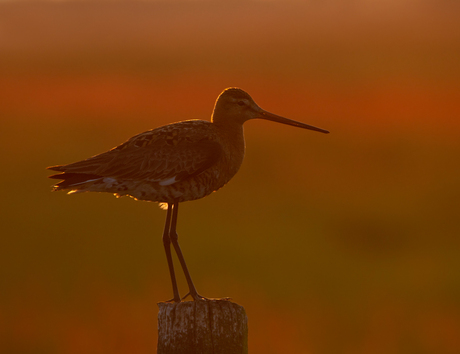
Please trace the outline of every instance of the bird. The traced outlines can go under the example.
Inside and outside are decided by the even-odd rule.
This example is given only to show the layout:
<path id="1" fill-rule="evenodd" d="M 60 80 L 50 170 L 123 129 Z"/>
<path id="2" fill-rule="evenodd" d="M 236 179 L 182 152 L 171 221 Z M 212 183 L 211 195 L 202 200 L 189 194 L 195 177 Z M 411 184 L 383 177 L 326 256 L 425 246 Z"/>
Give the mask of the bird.
<path id="1" fill-rule="evenodd" d="M 177 122 L 146 131 L 132 137 L 125 142 L 105 152 L 74 163 L 47 167 L 47 169 L 59 172 L 48 177 L 61 180 L 53 186 L 53 191 L 68 191 L 69 194 L 87 192 L 109 192 L 118 197 L 129 196 L 137 200 L 157 202 L 166 210 L 166 219 L 162 238 L 172 285 L 173 297 L 170 302 L 180 302 L 190 295 L 194 301 L 210 300 L 197 292 L 178 242 L 177 225 L 179 203 L 203 198 L 225 186 L 237 172 L 242 164 L 245 151 L 245 143 L 242 124 L 251 119 L 262 119 L 328 134 L 327 130 L 276 115 L 259 107 L 248 93 L 239 88 L 231 87 L 224 90 L 216 100 L 210 121 L 194 119 Z M 174 270 L 171 248 L 171 243 L 177 256 L 188 285 L 188 292 L 184 297 L 180 296 Z"/>

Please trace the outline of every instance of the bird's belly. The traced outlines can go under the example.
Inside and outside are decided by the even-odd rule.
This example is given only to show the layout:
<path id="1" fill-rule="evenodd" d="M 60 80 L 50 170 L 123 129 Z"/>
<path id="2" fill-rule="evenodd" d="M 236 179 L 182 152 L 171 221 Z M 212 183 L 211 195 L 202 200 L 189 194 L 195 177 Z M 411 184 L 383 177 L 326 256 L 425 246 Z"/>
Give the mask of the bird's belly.
<path id="1" fill-rule="evenodd" d="M 194 200 L 202 198 L 221 188 L 230 181 L 240 168 L 243 158 L 243 154 L 233 155 L 225 154 L 219 161 L 209 168 L 198 174 L 170 184 L 162 185 L 157 181 L 146 179 L 139 180 L 119 179 L 107 177 L 92 183 L 80 191 L 89 191 L 114 193 L 118 197 L 125 196 L 129 196 L 139 200 L 167 203 L 181 202 Z"/>
<path id="2" fill-rule="evenodd" d="M 218 168 L 211 168 L 197 175 L 181 181 L 168 185 L 161 185 L 157 182 L 151 182 L 146 180 L 142 181 L 118 181 L 118 184 L 111 190 L 117 196 L 122 196 L 127 195 L 139 200 L 168 203 L 189 201 L 202 198 L 223 187 L 234 175 L 224 174 Z"/>

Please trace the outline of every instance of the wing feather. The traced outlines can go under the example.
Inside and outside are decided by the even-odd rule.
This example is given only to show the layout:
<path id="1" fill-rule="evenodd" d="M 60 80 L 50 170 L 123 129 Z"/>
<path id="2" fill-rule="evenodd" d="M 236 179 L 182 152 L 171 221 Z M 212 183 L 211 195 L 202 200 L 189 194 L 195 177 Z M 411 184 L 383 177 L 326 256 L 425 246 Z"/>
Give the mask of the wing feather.
<path id="1" fill-rule="evenodd" d="M 123 179 L 156 181 L 164 185 L 172 184 L 198 174 L 211 167 L 218 160 L 222 153 L 222 146 L 206 134 L 190 134 L 189 129 L 182 129 L 178 124 L 166 126 L 161 130 L 157 129 L 137 135 L 114 149 L 78 162 L 66 165 L 54 166 L 48 168 L 59 172 L 87 174 Z"/>

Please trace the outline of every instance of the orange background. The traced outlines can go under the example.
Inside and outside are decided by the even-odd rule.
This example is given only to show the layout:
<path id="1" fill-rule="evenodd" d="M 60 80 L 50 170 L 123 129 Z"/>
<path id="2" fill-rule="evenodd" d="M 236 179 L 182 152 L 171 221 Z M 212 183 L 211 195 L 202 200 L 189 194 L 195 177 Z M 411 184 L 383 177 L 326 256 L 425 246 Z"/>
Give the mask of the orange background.
<path id="1" fill-rule="evenodd" d="M 0 351 L 7 353 L 155 353 L 157 303 L 172 296 L 161 238 L 165 213 L 154 204 L 100 194 L 67 195 L 51 192 L 45 166 L 74 162 L 106 150 L 143 131 L 178 120 L 209 117 L 217 95 L 226 87 L 237 86 L 248 91 L 259 105 L 268 111 L 330 130 L 329 136 L 262 121 L 249 121 L 245 127 L 247 150 L 244 166 L 227 187 L 205 199 L 182 204 L 179 219 L 180 242 L 199 293 L 211 297 L 229 297 L 246 308 L 249 319 L 249 353 L 460 353 L 460 228 L 459 224 L 460 176 L 460 6 L 454 1 L 358 1 L 314 2 L 257 1 L 91 2 L 0 2 L 0 144 L 2 200 L 0 251 Z M 180 278 L 180 288 L 185 294 L 186 283 Z"/>

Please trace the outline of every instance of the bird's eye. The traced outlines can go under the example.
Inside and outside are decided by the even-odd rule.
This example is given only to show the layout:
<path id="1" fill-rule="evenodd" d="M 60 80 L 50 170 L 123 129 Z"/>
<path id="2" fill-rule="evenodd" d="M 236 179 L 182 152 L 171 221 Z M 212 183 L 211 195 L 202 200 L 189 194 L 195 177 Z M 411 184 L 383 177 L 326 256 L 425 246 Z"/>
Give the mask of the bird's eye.
<path id="1" fill-rule="evenodd" d="M 237 105 L 238 104 L 240 106 L 244 106 L 245 104 L 245 102 L 243 101 L 238 101 Z"/>

